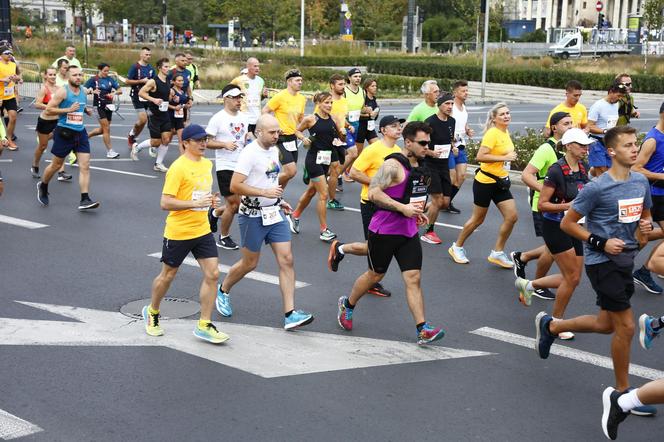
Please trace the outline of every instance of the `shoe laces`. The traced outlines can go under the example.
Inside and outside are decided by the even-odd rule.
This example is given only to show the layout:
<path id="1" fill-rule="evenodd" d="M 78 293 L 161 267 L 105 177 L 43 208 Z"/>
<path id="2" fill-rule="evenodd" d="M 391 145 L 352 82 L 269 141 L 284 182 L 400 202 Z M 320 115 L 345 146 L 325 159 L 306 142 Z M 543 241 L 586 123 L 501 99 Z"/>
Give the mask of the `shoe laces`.
<path id="1" fill-rule="evenodd" d="M 152 320 L 152 322 L 151 326 L 155 327 L 159 326 L 159 320 L 160 314 L 158 313 L 148 313 Z"/>
<path id="2" fill-rule="evenodd" d="M 214 325 L 214 324 L 210 322 L 210 323 L 207 324 L 206 329 L 210 330 L 211 328 L 214 332 L 218 332 L 218 331 Z"/>

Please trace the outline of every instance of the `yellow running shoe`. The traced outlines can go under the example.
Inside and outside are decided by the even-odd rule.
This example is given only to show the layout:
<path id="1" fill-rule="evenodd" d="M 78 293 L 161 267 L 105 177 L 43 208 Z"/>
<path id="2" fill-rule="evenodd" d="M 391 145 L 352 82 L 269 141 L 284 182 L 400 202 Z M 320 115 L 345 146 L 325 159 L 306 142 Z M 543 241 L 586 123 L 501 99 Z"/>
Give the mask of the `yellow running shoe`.
<path id="1" fill-rule="evenodd" d="M 142 310 L 142 316 L 145 323 L 145 328 L 148 335 L 155 336 L 160 336 L 164 334 L 163 330 L 159 324 L 159 314 L 150 314 L 149 310 L 149 306 L 145 305 Z"/>
<path id="2" fill-rule="evenodd" d="M 198 325 L 194 328 L 193 334 L 197 337 L 201 339 L 215 344 L 219 344 L 224 342 L 228 340 L 229 336 L 223 333 L 218 331 L 214 325 L 209 321 L 204 328 Z"/>
<path id="3" fill-rule="evenodd" d="M 77 158 L 76 154 L 72 151 L 73 152 L 70 152 L 67 158 L 67 163 L 71 165 L 76 164 L 77 162 Z"/>

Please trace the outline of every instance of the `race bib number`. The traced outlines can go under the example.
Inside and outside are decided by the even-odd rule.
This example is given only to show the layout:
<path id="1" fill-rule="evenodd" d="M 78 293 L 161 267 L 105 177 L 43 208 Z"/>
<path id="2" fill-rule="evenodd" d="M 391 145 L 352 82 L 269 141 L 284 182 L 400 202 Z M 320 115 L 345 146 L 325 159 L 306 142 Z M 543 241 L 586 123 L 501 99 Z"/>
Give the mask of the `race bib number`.
<path id="1" fill-rule="evenodd" d="M 367 129 L 368 131 L 372 131 L 375 130 L 376 126 L 376 124 L 375 120 L 368 120 L 367 123 Z"/>
<path id="2" fill-rule="evenodd" d="M 115 104 L 107 104 L 106 107 L 107 110 L 111 112 L 115 112 L 117 107 L 116 106 Z"/>
<path id="3" fill-rule="evenodd" d="M 209 190 L 194 190 L 192 193 L 192 201 L 196 201 L 200 200 L 204 198 L 211 193 L 210 192 Z M 190 209 L 194 211 L 199 211 L 206 212 L 208 209 L 208 207 L 199 207 L 195 208 Z"/>
<path id="4" fill-rule="evenodd" d="M 451 149 L 451 144 L 446 144 L 444 145 L 434 145 L 434 151 L 439 159 L 445 159 L 449 158 L 450 153 Z"/>
<path id="5" fill-rule="evenodd" d="M 159 106 L 159 111 L 164 112 L 168 111 L 168 103 L 167 101 L 163 101 Z"/>
<path id="6" fill-rule="evenodd" d="M 643 208 L 643 203 L 644 199 L 642 196 L 637 198 L 625 199 L 620 199 L 618 202 L 619 209 L 618 216 L 618 221 L 621 223 L 631 223 L 639 221 L 641 217 L 642 212 Z"/>
<path id="7" fill-rule="evenodd" d="M 351 123 L 359 121 L 361 111 L 359 110 L 355 110 L 353 111 L 349 111 L 348 114 L 348 121 Z"/>
<path id="8" fill-rule="evenodd" d="M 184 118 L 184 110 L 182 109 L 177 110 L 177 108 L 174 112 L 174 118 L 180 118 L 180 119 Z"/>
<path id="9" fill-rule="evenodd" d="M 505 170 L 509 171 L 511 168 L 511 162 L 509 161 L 505 161 L 503 166 Z"/>
<path id="10" fill-rule="evenodd" d="M 265 227 L 271 225 L 281 222 L 283 218 L 281 214 L 279 206 L 269 206 L 267 207 L 263 207 L 260 209 L 261 213 L 262 223 Z"/>
<path id="11" fill-rule="evenodd" d="M 4 95 L 5 97 L 10 96 L 14 94 L 14 87 L 13 85 L 11 86 L 5 86 L 4 89 Z"/>
<path id="12" fill-rule="evenodd" d="M 612 117 L 607 119 L 607 124 L 606 128 L 607 130 L 612 128 L 616 126 L 618 119 L 618 117 Z"/>
<path id="13" fill-rule="evenodd" d="M 248 109 L 249 108 L 256 108 L 260 106 L 260 98 L 256 97 L 247 97 L 247 101 L 246 101 Z"/>
<path id="14" fill-rule="evenodd" d="M 422 195 L 424 196 L 412 197 L 410 199 L 410 204 L 423 211 L 425 210 L 427 195 Z"/>
<path id="15" fill-rule="evenodd" d="M 66 123 L 70 125 L 78 126 L 82 126 L 83 124 L 83 112 L 70 112 L 66 114 Z"/>
<path id="16" fill-rule="evenodd" d="M 316 157 L 316 164 L 329 165 L 330 165 L 331 161 L 331 157 L 332 151 L 323 150 L 322 151 L 318 151 Z"/>
<path id="17" fill-rule="evenodd" d="M 290 152 L 297 151 L 297 146 L 296 141 L 286 141 L 288 142 L 284 142 L 283 145 L 284 149 Z"/>

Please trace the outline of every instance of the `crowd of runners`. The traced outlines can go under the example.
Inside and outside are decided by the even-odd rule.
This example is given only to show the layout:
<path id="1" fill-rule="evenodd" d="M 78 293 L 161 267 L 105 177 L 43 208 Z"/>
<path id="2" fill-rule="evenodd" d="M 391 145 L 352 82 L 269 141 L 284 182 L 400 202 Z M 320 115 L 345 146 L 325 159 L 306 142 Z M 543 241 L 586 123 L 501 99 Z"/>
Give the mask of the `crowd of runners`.
<path id="1" fill-rule="evenodd" d="M 241 74 L 221 90 L 222 109 L 211 117 L 206 127 L 188 123 L 195 88 L 199 86 L 198 71 L 189 54 L 177 54 L 174 61 L 162 57 L 151 66 L 151 50 L 145 46 L 125 77 L 138 119 L 127 136 L 127 155 L 136 162 L 147 148 L 154 171 L 166 173 L 160 207 L 168 212 L 163 238 L 161 271 L 152 283 L 151 303 L 142 309 L 147 334 L 163 336 L 159 306 L 184 259 L 190 252 L 200 265 L 204 277 L 200 288 L 201 314 L 193 335 L 215 344 L 229 338 L 211 322 L 215 308 L 222 317 L 233 316 L 231 290 L 256 267 L 264 244 L 271 248 L 278 265 L 286 331 L 312 323 L 314 314 L 295 308 L 295 276 L 291 243 L 307 207 L 314 200 L 320 240 L 325 242 L 329 270 L 336 273 L 347 255 L 367 257 L 367 270 L 356 279 L 348 295 L 338 298 L 337 323 L 350 332 L 358 302 L 367 294 L 388 298 L 392 293 L 380 284 L 394 257 L 402 274 L 406 301 L 412 315 L 418 345 L 442 339 L 446 331 L 427 320 L 421 283 L 422 242 L 434 247 L 443 243 L 434 229 L 440 211 L 461 215 L 453 203 L 466 179 L 469 141 L 476 133 L 468 124 L 468 82 L 458 81 L 446 92 L 433 79 L 422 84 L 423 101 L 404 119 L 380 113 L 377 79 L 364 78 L 359 68 L 330 76 L 329 89 L 313 95 L 314 110 L 306 116 L 302 74 L 296 68 L 284 73 L 285 88 L 269 98 L 257 58 L 249 58 Z M 541 312 L 535 316 L 536 352 L 546 360 L 555 341 L 574 339 L 576 333 L 610 334 L 615 386 L 604 390 L 602 427 L 606 436 L 615 440 L 619 423 L 631 414 L 655 415 L 652 404 L 664 402 L 664 379 L 632 390 L 628 376 L 632 337 L 638 331 L 640 345 L 647 350 L 664 327 L 664 317 L 641 315 L 636 322 L 629 302 L 637 284 L 652 293 L 663 293 L 651 274 L 664 275 L 664 247 L 657 243 L 641 268 L 634 270 L 634 258 L 649 241 L 664 239 L 664 103 L 660 109 L 659 120 L 640 144 L 629 120 L 640 116 L 631 93 L 630 75 L 620 74 L 607 88 L 607 94 L 588 109 L 579 101 L 583 85 L 573 80 L 566 85 L 565 98 L 542 123 L 547 139 L 533 154 L 520 177 L 529 190 L 536 249 L 507 252 L 504 247 L 519 217 L 510 186 L 510 163 L 518 159 L 509 129 L 512 120 L 507 103 L 497 103 L 489 109 L 475 158 L 479 164 L 472 182 L 473 209 L 455 241 L 449 245 L 450 265 L 469 265 L 466 247 L 473 247 L 470 236 L 484 221 L 492 202 L 503 217 L 493 247 L 487 251 L 487 262 L 514 272 L 515 295 L 524 306 L 531 306 L 534 297 L 554 302 L 549 312 Z M 100 62 L 97 74 L 86 80 L 72 47 L 44 71 L 44 82 L 33 105 L 41 110 L 36 126 L 38 141 L 29 173 L 37 182 L 37 202 L 48 207 L 50 180 L 71 181 L 64 168 L 66 162 L 78 165 L 81 212 L 101 206 L 90 197 L 90 137 L 101 134 L 109 160 L 120 157 L 111 144 L 110 127 L 120 84 L 109 75 L 110 65 Z M 360 203 L 363 240 L 342 243 L 328 222 L 327 210 L 345 210 L 335 195 L 353 182 L 361 186 Z M 19 149 L 13 138 L 18 106 L 15 88 L 21 78 L 9 48 L 1 48 L 0 77 L 4 83 L 2 109 L 7 114 L 8 126 L 0 125 L 2 147 Z M 597 312 L 569 319 L 564 313 L 583 275 L 583 268 L 597 296 Z M 240 257 L 220 283 L 217 248 L 240 251 Z M 289 182 L 297 176 L 299 153 L 305 190 L 291 207 L 284 193 Z M 168 167 L 164 162 L 174 134 L 178 140 L 180 156 Z M 100 126 L 87 133 L 83 113 L 96 116 Z M 51 141 L 52 162 L 41 172 L 40 161 Z M 235 218 L 240 232 L 239 244 L 229 235 Z M 537 262 L 532 279 L 527 276 L 527 264 Z M 549 273 L 555 261 L 560 273 Z M 214 166 L 219 192 L 214 191 Z M 204 156 L 213 150 L 214 163 Z M 149 136 L 140 140 L 146 124 Z"/>

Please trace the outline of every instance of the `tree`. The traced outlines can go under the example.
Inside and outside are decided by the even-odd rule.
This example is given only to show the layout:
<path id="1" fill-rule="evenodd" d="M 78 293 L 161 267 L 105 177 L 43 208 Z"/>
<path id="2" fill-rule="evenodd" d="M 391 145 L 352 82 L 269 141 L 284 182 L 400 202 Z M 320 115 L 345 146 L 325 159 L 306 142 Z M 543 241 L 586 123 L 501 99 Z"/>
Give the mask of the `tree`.
<path id="1" fill-rule="evenodd" d="M 643 5 L 643 24 L 647 31 L 645 38 L 644 65 L 644 73 L 646 72 L 647 64 L 647 60 L 649 49 L 649 35 L 651 31 L 656 31 L 661 32 L 664 22 L 664 18 L 663 14 L 664 10 L 664 0 L 646 0 Z"/>

